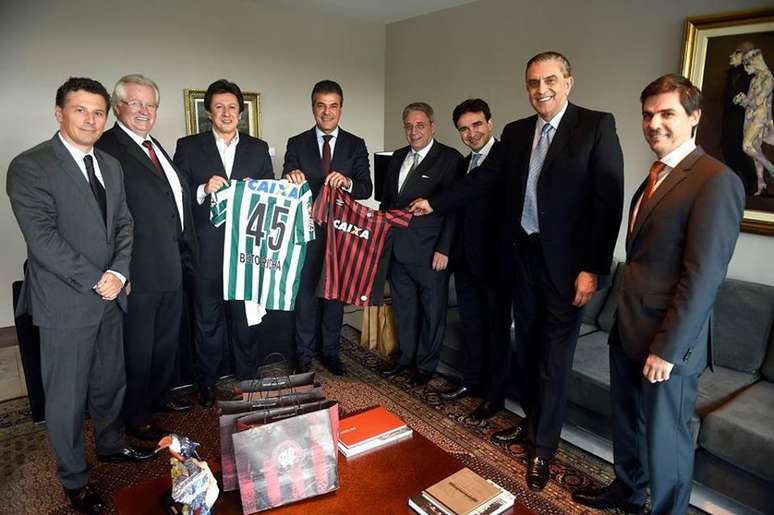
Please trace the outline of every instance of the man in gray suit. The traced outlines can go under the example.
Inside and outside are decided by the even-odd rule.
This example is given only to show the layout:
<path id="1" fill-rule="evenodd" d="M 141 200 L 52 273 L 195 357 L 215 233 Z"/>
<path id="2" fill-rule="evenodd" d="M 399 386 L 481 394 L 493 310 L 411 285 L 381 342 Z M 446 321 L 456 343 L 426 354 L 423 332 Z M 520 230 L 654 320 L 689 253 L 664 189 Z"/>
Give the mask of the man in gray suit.
<path id="1" fill-rule="evenodd" d="M 101 83 L 85 78 L 71 78 L 57 90 L 55 115 L 60 127 L 54 137 L 22 153 L 11 162 L 7 176 L 7 193 L 28 249 L 28 261 L 17 313 L 30 313 L 40 330 L 42 378 L 46 400 L 45 411 L 49 438 L 57 460 L 59 478 L 74 508 L 83 513 L 99 513 L 103 502 L 89 487 L 82 427 L 87 404 L 95 430 L 98 460 L 107 462 L 142 461 L 153 457 L 151 450 L 127 447 L 121 415 L 125 384 L 121 309 L 127 309 L 124 285 L 128 278 L 134 225 L 125 201 L 122 171 L 117 160 L 92 147 L 103 131 L 108 114 L 109 95 Z"/>
<path id="2" fill-rule="evenodd" d="M 745 202 L 744 188 L 738 176 L 722 163 L 707 155 L 692 139 L 701 116 L 701 92 L 681 75 L 666 75 L 650 83 L 641 93 L 643 134 L 657 158 L 645 180 L 635 194 L 631 203 L 627 235 L 627 260 L 615 324 L 609 335 L 615 481 L 606 487 L 576 491 L 572 497 L 581 504 L 599 509 L 618 508 L 628 512 L 641 512 L 650 485 L 652 514 L 686 514 L 690 499 L 694 450 L 689 424 L 697 397 L 699 376 L 707 366 L 712 366 L 711 315 L 717 291 L 723 280 L 737 240 Z"/>

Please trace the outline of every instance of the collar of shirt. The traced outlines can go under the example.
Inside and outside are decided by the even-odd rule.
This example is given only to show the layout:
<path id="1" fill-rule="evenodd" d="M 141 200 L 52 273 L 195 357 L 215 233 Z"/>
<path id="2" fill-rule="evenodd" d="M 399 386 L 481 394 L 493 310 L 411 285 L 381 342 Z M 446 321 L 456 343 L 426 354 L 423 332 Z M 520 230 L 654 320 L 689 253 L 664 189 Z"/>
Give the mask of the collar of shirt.
<path id="1" fill-rule="evenodd" d="M 226 143 L 225 139 L 219 134 L 214 130 L 212 132 L 215 139 L 216 145 L 221 152 L 227 149 L 231 149 L 236 147 L 239 142 L 240 133 L 237 130 L 234 136 L 230 143 Z"/>
<path id="2" fill-rule="evenodd" d="M 549 143 L 551 142 L 556 133 L 556 132 L 569 104 L 567 101 L 564 106 L 551 120 L 547 121 L 538 115 L 533 141 L 533 149 L 535 148 L 542 132 L 544 125 L 549 124 L 554 128 L 553 132 L 549 136 Z"/>
<path id="3" fill-rule="evenodd" d="M 486 158 L 494 144 L 496 140 L 494 137 L 490 137 L 489 141 L 482 147 L 479 151 L 471 153 L 471 159 L 473 154 L 478 154 L 481 156 L 478 162 L 479 166 Z"/>
<path id="4" fill-rule="evenodd" d="M 323 149 L 324 141 L 323 136 L 327 134 L 315 125 L 315 132 L 318 144 L 318 148 L 321 158 Z M 339 127 L 337 126 L 331 133 L 327 133 L 332 137 L 329 141 L 329 146 L 331 150 L 331 156 L 333 156 L 334 151 L 339 132 Z"/>
<path id="5" fill-rule="evenodd" d="M 149 135 L 143 138 L 143 137 L 137 134 L 128 128 L 119 120 L 116 123 L 131 139 L 141 146 L 143 145 L 144 141 L 148 140 L 152 142 L 152 141 Z M 143 150 L 147 153 L 147 148 L 146 150 L 143 146 Z"/>
<path id="6" fill-rule="evenodd" d="M 694 138 L 690 138 L 665 156 L 660 159 L 659 161 L 665 164 L 670 169 L 674 168 L 697 147 L 696 143 Z"/>
<path id="7" fill-rule="evenodd" d="M 431 148 L 434 143 L 434 139 L 431 139 L 429 143 L 423 148 L 418 151 L 411 149 L 407 155 L 406 159 L 412 161 L 413 161 L 413 154 L 415 153 L 419 154 L 419 163 L 423 160 L 429 152 Z"/>
<path id="8" fill-rule="evenodd" d="M 95 170 L 95 174 L 101 182 L 105 182 L 102 179 L 101 172 L 95 155 L 93 146 L 87 153 L 85 153 L 71 144 L 58 132 L 57 134 L 67 150 L 71 155 L 77 165 L 88 182 L 88 176 L 83 158 L 87 155 L 93 156 L 92 157 Z"/>

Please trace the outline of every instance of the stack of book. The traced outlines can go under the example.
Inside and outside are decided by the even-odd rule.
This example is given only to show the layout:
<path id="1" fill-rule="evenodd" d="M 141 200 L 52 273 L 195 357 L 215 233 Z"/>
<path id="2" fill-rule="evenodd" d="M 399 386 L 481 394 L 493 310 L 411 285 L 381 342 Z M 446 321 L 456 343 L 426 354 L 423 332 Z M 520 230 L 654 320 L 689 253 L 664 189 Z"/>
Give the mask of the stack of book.
<path id="1" fill-rule="evenodd" d="M 377 406 L 360 413 L 340 420 L 338 446 L 341 453 L 346 457 L 351 457 L 410 437 L 413 432 L 402 420 L 381 406 Z"/>
<path id="2" fill-rule="evenodd" d="M 467 468 L 463 469 L 437 483 L 408 499 L 409 506 L 417 513 L 421 515 L 497 515 L 514 506 L 515 498 L 512 494 L 493 482 L 483 478 Z"/>

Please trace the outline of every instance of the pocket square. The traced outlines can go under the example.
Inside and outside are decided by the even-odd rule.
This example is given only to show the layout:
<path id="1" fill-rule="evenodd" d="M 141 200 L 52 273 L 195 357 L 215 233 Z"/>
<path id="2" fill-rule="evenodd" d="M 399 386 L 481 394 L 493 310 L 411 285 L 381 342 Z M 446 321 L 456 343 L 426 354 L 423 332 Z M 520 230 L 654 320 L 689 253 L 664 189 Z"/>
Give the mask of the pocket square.
<path id="1" fill-rule="evenodd" d="M 421 175 L 421 178 L 427 179 L 431 178 L 427 175 L 423 175 L 425 174 Z"/>

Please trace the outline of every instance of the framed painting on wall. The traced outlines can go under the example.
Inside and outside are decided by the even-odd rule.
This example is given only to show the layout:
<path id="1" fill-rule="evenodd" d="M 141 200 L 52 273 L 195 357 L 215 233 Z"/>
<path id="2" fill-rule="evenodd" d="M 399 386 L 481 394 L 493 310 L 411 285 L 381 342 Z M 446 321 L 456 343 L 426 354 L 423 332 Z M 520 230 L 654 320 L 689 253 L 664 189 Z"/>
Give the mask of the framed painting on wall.
<path id="1" fill-rule="evenodd" d="M 202 90 L 188 89 L 183 90 L 186 127 L 186 134 L 190 135 L 211 130 L 212 124 L 205 111 L 204 103 L 204 99 L 206 91 Z M 238 130 L 257 138 L 260 137 L 260 93 L 243 92 L 244 108 L 238 126 Z"/>
<path id="2" fill-rule="evenodd" d="M 747 197 L 742 231 L 774 236 L 774 123 L 772 119 L 772 93 L 774 82 L 770 65 L 774 65 L 774 8 L 769 9 L 698 17 L 686 19 L 683 49 L 682 73 L 703 91 L 702 117 L 697 130 L 697 142 L 712 156 L 722 161 L 738 174 L 744 185 Z"/>

